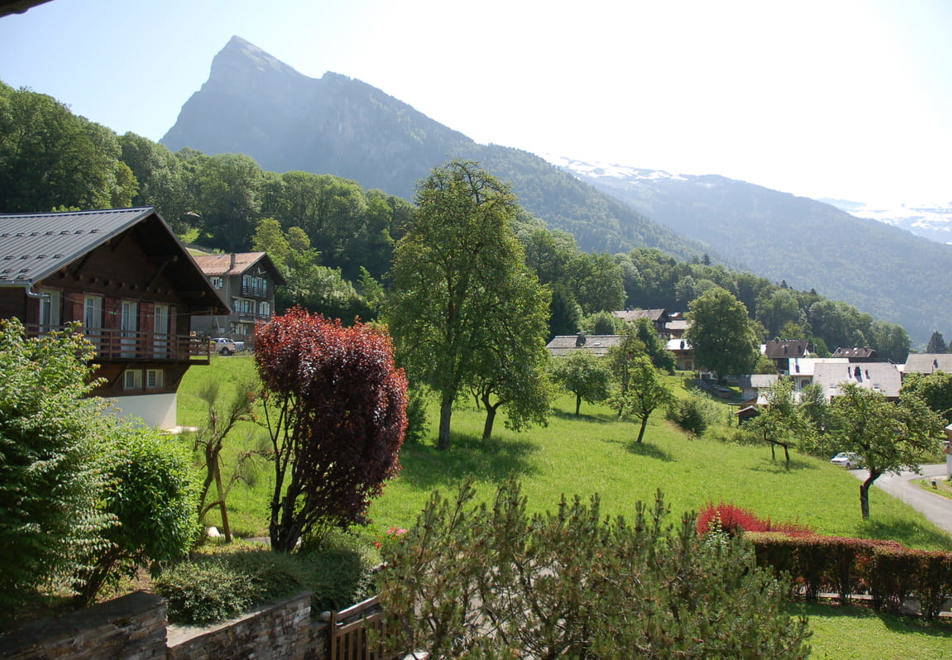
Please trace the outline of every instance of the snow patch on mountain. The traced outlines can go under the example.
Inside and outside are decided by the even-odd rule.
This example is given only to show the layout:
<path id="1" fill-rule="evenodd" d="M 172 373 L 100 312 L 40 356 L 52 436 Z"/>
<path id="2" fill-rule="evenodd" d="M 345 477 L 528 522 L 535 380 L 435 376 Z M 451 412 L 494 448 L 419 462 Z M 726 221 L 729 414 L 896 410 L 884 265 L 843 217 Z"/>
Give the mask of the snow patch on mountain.
<path id="1" fill-rule="evenodd" d="M 542 157 L 549 162 L 557 166 L 583 176 L 605 178 L 613 178 L 626 181 L 639 180 L 657 180 L 661 179 L 686 180 L 681 174 L 668 172 L 660 170 L 643 169 L 626 166 L 596 162 L 590 163 L 561 156 L 548 155 L 544 154 Z"/>
<path id="2" fill-rule="evenodd" d="M 842 200 L 822 199 L 821 201 L 828 203 L 857 217 L 871 219 L 904 229 L 910 232 L 937 242 L 952 244 L 952 202 L 942 205 L 909 204 L 887 205 L 880 205 Z"/>

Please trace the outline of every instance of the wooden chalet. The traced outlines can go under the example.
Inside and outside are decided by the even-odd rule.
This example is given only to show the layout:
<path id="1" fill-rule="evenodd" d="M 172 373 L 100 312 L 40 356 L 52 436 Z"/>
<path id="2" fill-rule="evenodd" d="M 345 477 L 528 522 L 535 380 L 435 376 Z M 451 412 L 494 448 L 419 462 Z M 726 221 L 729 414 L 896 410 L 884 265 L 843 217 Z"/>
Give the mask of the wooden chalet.
<path id="1" fill-rule="evenodd" d="M 176 426 L 176 393 L 181 379 L 192 364 L 209 364 L 209 345 L 190 336 L 190 319 L 193 314 L 228 314 L 228 308 L 191 257 L 153 207 L 127 209 L 56 213 L 0 215 L 0 317 L 22 319 L 30 336 L 40 335 L 77 321 L 96 351 L 97 376 L 106 379 L 92 394 L 114 399 L 122 414 L 141 418 L 151 425 L 167 428 Z"/>

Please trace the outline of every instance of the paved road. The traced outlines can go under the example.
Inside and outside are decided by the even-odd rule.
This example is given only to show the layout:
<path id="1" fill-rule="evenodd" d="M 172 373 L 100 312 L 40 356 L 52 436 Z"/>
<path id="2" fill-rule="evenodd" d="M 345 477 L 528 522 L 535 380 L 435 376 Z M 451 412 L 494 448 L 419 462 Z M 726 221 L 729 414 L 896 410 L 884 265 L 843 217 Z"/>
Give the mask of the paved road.
<path id="1" fill-rule="evenodd" d="M 920 512 L 937 526 L 952 535 L 952 500 L 938 495 L 932 494 L 922 489 L 918 485 L 911 483 L 911 480 L 924 477 L 929 478 L 944 479 L 946 475 L 946 464 L 921 465 L 921 474 L 909 471 L 905 471 L 898 475 L 894 474 L 887 474 L 880 477 L 874 482 L 874 486 L 879 488 L 908 504 Z M 861 481 L 865 480 L 869 474 L 866 470 L 850 470 Z"/>

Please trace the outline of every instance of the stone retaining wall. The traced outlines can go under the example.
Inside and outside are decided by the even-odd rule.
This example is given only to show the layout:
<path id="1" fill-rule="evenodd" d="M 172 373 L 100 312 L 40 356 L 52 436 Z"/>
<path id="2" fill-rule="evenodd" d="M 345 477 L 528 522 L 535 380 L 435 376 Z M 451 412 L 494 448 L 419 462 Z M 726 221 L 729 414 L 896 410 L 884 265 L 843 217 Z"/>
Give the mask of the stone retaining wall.
<path id="1" fill-rule="evenodd" d="M 192 660 L 200 658 L 277 658 L 326 660 L 327 656 L 326 623 L 310 620 L 310 593 L 303 593 L 281 602 L 255 610 L 237 619 L 207 628 L 167 626 L 167 608 L 163 598 L 144 592 L 137 592 L 90 608 L 55 618 L 31 622 L 16 629 L 0 634 L 0 657 L 11 660 L 27 660 L 54 658 L 61 660 L 89 660 L 102 658 Z"/>

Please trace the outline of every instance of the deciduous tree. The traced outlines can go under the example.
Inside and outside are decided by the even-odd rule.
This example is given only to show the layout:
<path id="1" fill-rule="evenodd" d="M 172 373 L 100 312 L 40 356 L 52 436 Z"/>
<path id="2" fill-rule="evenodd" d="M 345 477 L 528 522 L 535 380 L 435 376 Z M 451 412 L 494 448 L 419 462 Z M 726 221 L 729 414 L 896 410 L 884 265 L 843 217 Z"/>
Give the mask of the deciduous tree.
<path id="1" fill-rule="evenodd" d="M 384 482 L 398 470 L 398 454 L 406 428 L 406 380 L 402 371 L 395 368 L 390 340 L 387 335 L 360 322 L 349 328 L 297 308 L 260 326 L 256 334 L 255 361 L 262 381 L 266 420 L 273 450 L 275 480 L 271 503 L 269 530 L 272 548 L 289 553 L 303 535 L 321 535 L 330 528 L 362 522 L 371 498 L 381 494 Z"/>
<path id="2" fill-rule="evenodd" d="M 575 416 L 580 414 L 580 405 L 583 400 L 590 404 L 595 404 L 608 398 L 611 379 L 611 373 L 605 359 L 597 357 L 585 351 L 574 352 L 566 357 L 553 360 L 553 376 L 565 389 L 576 396 Z"/>
<path id="3" fill-rule="evenodd" d="M 642 443 L 648 421 L 651 415 L 655 410 L 671 401 L 672 395 L 669 389 L 665 384 L 662 377 L 654 367 L 646 355 L 636 357 L 628 372 L 629 376 L 627 384 L 616 394 L 613 401 L 614 407 L 622 417 L 633 416 L 641 422 L 636 442 Z"/>
<path id="4" fill-rule="evenodd" d="M 775 447 L 782 447 L 784 451 L 786 469 L 790 468 L 790 459 L 789 450 L 807 431 L 808 426 L 794 397 L 793 382 L 790 378 L 782 378 L 766 392 L 767 405 L 761 408 L 759 414 L 752 423 L 753 427 L 759 431 L 764 441 L 770 445 L 772 460 L 775 460 Z"/>
<path id="5" fill-rule="evenodd" d="M 524 256 L 511 225 L 517 209 L 516 201 L 509 188 L 471 162 L 454 161 L 433 171 L 419 186 L 417 194 L 417 212 L 397 245 L 394 267 L 394 288 L 387 315 L 401 358 L 414 378 L 427 384 L 440 394 L 439 448 L 448 449 L 453 404 L 473 379 L 483 350 L 493 342 L 486 330 L 495 324 L 489 319 L 502 308 L 496 304 L 509 289 L 515 273 L 524 268 Z"/>
<path id="6" fill-rule="evenodd" d="M 717 373 L 720 379 L 729 374 L 750 373 L 756 361 L 757 340 L 752 330 L 745 306 L 727 290 L 718 287 L 710 289 L 691 303 L 689 317 L 692 322 L 686 333 L 686 338 L 694 348 L 696 363 Z"/>
<path id="7" fill-rule="evenodd" d="M 861 513 L 864 520 L 869 518 L 868 490 L 874 481 L 887 472 L 898 472 L 904 469 L 917 469 L 924 457 L 936 451 L 943 427 L 942 420 L 918 397 L 911 394 L 903 397 L 898 404 L 889 402 L 881 393 L 848 383 L 830 405 L 832 450 L 857 452 L 863 459 L 869 474 L 860 486 Z"/>

